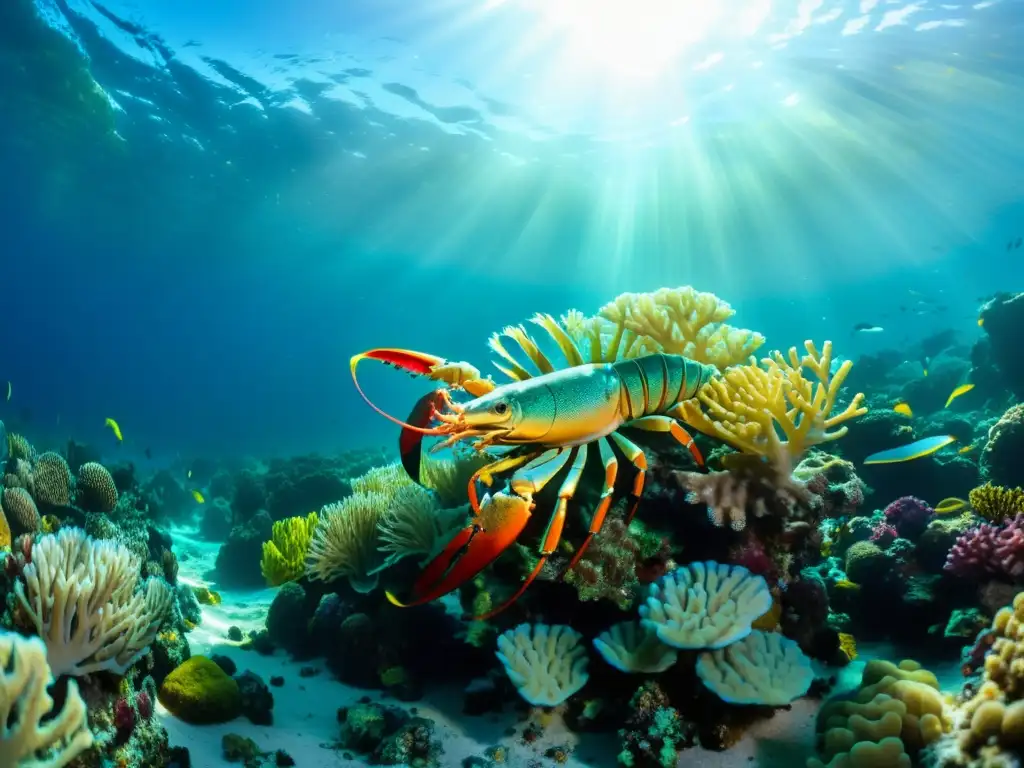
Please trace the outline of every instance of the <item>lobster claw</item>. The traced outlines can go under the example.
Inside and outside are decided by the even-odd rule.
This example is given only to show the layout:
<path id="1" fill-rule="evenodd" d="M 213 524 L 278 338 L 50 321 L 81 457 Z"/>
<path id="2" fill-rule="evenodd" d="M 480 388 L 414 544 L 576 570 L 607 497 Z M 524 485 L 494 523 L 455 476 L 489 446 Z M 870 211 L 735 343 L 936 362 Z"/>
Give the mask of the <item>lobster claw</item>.
<path id="1" fill-rule="evenodd" d="M 410 599 L 404 602 L 400 601 L 391 593 L 387 593 L 387 599 L 396 606 L 405 607 L 423 604 L 444 596 L 471 579 L 495 560 L 515 542 L 530 518 L 532 505 L 527 499 L 502 492 L 484 497 L 479 514 L 470 525 L 462 529 L 425 568 L 414 584 Z"/>
<path id="2" fill-rule="evenodd" d="M 403 426 L 399 439 L 399 449 L 401 462 L 408 475 L 418 484 L 422 485 L 421 477 L 423 430 L 429 426 L 434 414 L 446 403 L 445 390 L 440 388 L 421 397 L 415 405 L 406 421 L 409 426 Z"/>

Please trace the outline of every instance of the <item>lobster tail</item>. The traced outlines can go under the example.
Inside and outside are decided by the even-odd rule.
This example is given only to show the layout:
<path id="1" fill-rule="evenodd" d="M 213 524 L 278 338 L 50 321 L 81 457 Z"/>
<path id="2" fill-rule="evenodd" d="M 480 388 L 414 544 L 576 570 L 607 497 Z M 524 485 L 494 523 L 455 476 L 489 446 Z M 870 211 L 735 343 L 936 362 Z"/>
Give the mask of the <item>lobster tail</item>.
<path id="1" fill-rule="evenodd" d="M 613 367 L 621 382 L 621 410 L 627 422 L 644 416 L 663 413 L 678 403 L 696 396 L 701 387 L 717 373 L 717 369 L 712 366 L 700 363 L 679 355 L 659 353 L 615 362 Z"/>

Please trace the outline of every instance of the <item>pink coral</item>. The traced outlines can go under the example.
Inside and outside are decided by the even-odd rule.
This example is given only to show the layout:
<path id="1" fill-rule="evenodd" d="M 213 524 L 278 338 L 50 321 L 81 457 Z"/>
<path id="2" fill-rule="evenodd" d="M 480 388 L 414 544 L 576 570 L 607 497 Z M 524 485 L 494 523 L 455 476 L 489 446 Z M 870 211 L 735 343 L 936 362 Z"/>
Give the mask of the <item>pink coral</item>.
<path id="1" fill-rule="evenodd" d="M 877 544 L 879 547 L 886 548 L 897 538 L 899 538 L 899 534 L 896 527 L 889 523 L 882 522 L 875 525 L 872 530 L 870 537 L 870 541 Z"/>
<path id="2" fill-rule="evenodd" d="M 924 500 L 911 496 L 906 496 L 893 501 L 884 509 L 885 520 L 895 527 L 900 537 L 912 540 L 918 538 L 935 516 L 935 512 Z"/>
<path id="3" fill-rule="evenodd" d="M 149 720 L 153 714 L 153 705 L 151 695 L 146 691 L 141 691 L 136 694 L 135 700 L 137 712 L 142 719 Z"/>
<path id="4" fill-rule="evenodd" d="M 983 524 L 962 534 L 952 546 L 944 569 L 960 576 L 975 577 L 986 574 L 1014 581 L 1024 575 L 1024 514 L 1020 514 L 1015 518 L 1000 525 Z"/>
<path id="5" fill-rule="evenodd" d="M 127 697 L 121 697 L 116 702 L 114 708 L 114 723 L 119 739 L 123 742 L 129 739 L 134 729 L 136 722 L 136 713 Z"/>

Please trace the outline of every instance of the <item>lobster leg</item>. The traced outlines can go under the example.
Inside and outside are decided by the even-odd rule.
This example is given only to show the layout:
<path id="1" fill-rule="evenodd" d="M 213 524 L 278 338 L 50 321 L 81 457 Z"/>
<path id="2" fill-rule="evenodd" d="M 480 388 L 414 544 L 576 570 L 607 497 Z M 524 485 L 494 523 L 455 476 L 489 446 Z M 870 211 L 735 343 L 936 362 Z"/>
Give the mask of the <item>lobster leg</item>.
<path id="1" fill-rule="evenodd" d="M 667 411 L 665 416 L 644 416 L 631 422 L 625 426 L 646 430 L 650 432 L 668 432 L 687 450 L 701 469 L 707 466 L 691 434 L 685 430 L 678 420 L 682 417 L 683 410 L 682 403 L 677 403 Z"/>
<path id="2" fill-rule="evenodd" d="M 616 445 L 637 470 L 633 488 L 630 494 L 631 498 L 630 506 L 624 519 L 624 523 L 628 526 L 634 517 L 637 510 L 644 486 L 647 467 L 646 457 L 641 448 L 618 432 L 613 432 L 609 437 L 614 441 Z"/>
<path id="3" fill-rule="evenodd" d="M 613 498 L 614 485 L 617 477 L 618 469 L 618 461 L 610 444 L 605 438 L 599 441 L 600 454 L 605 470 L 605 477 L 600 500 L 592 516 L 588 534 L 575 553 L 569 564 L 563 572 L 562 577 L 576 566 L 595 536 L 600 532 Z"/>
<path id="4" fill-rule="evenodd" d="M 533 510 L 533 495 L 543 488 L 565 465 L 571 453 L 567 448 L 555 448 L 533 456 L 529 462 L 515 473 L 510 483 L 512 494 L 501 492 L 485 498 L 471 524 L 456 534 L 441 553 L 428 563 L 414 585 L 410 602 L 399 602 L 392 593 L 387 594 L 388 601 L 401 607 L 423 604 L 434 600 L 454 590 L 477 574 L 501 555 L 518 537 L 526 526 Z"/>
<path id="5" fill-rule="evenodd" d="M 588 446 L 584 444 L 570 453 L 575 453 L 575 457 L 567 475 L 560 487 L 557 502 L 541 541 L 540 558 L 531 572 L 512 596 L 497 607 L 480 616 L 472 617 L 476 620 L 485 620 L 503 611 L 521 597 L 540 572 L 550 556 L 558 546 L 563 531 L 568 503 L 575 493 L 587 459 Z M 515 478 L 513 478 L 513 490 L 515 490 Z M 560 462 L 564 465 L 565 461 Z"/>
<path id="6" fill-rule="evenodd" d="M 477 482 L 479 481 L 490 487 L 496 474 L 517 467 L 526 462 L 535 459 L 539 454 L 535 452 L 506 457 L 478 469 L 470 478 L 467 489 L 470 506 L 474 515 L 481 515 L 481 509 L 477 489 Z"/>

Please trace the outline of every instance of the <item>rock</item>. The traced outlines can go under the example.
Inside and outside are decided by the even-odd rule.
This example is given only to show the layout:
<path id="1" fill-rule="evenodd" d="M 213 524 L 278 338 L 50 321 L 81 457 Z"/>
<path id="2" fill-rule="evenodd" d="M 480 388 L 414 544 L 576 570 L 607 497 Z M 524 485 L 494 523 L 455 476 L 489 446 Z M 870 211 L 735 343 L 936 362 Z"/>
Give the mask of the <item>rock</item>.
<path id="1" fill-rule="evenodd" d="M 284 685 L 285 680 L 283 676 L 272 676 L 270 679 L 270 685 L 274 687 L 280 687 Z"/>
<path id="2" fill-rule="evenodd" d="M 215 663 L 224 670 L 224 672 L 230 676 L 234 676 L 237 670 L 237 666 L 233 660 L 226 656 L 218 654 L 214 654 L 209 658 Z"/>
<path id="3" fill-rule="evenodd" d="M 205 506 L 199 528 L 201 536 L 210 541 L 225 541 L 229 536 L 232 529 L 232 514 L 230 506 L 225 498 L 214 498 Z"/>
<path id="4" fill-rule="evenodd" d="M 308 628 L 313 612 L 313 606 L 309 605 L 305 589 L 299 583 L 289 582 L 279 588 L 268 611 L 266 622 L 267 631 L 271 642 L 296 657 L 307 658 L 313 655 L 313 649 Z"/>
<path id="5" fill-rule="evenodd" d="M 493 676 L 475 678 L 465 688 L 463 694 L 463 714 L 471 716 L 478 716 L 493 712 L 500 712 L 503 707 L 503 695 L 501 687 Z"/>
<path id="6" fill-rule="evenodd" d="M 242 763 L 248 768 L 258 768 L 262 758 L 265 754 L 252 739 L 229 732 L 222 737 L 222 749 L 225 760 L 230 763 Z"/>
<path id="7" fill-rule="evenodd" d="M 268 687 L 259 676 L 248 670 L 235 677 L 241 696 L 241 713 L 256 725 L 271 725 L 273 721 L 273 697 Z"/>
<path id="8" fill-rule="evenodd" d="M 233 625 L 229 627 L 227 635 L 228 639 L 237 642 L 241 642 L 244 638 L 242 631 L 239 627 Z"/>
<path id="9" fill-rule="evenodd" d="M 271 539 L 272 521 L 266 510 L 262 510 L 246 523 L 234 526 L 225 542 L 220 548 L 216 560 L 215 571 L 218 582 L 224 587 L 247 588 L 258 588 L 266 586 L 260 567 L 263 542 Z"/>

